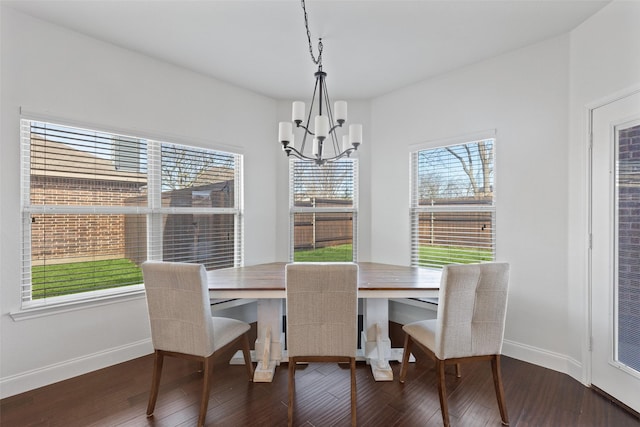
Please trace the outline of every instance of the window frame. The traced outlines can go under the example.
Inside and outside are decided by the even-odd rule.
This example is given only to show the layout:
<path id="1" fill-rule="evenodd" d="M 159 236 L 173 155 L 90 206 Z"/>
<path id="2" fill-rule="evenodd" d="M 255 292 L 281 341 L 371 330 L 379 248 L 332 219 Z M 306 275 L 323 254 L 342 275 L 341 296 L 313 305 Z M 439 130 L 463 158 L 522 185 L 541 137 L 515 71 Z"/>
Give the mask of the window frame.
<path id="1" fill-rule="evenodd" d="M 359 194 L 359 163 L 357 158 L 343 158 L 335 162 L 352 162 L 352 178 L 353 196 L 352 207 L 303 207 L 295 205 L 295 176 L 294 169 L 296 163 L 307 164 L 311 164 L 307 161 L 291 158 L 289 160 L 289 258 L 289 262 L 295 262 L 295 218 L 297 214 L 302 214 L 306 213 L 315 214 L 329 214 L 333 213 L 342 214 L 350 214 L 352 218 L 352 262 L 357 262 L 358 258 L 358 216 Z M 329 263 L 334 261 L 325 261 Z"/>
<path id="2" fill-rule="evenodd" d="M 204 147 L 182 142 L 168 142 L 171 138 L 147 137 L 143 135 L 131 136 L 133 132 L 113 131 L 101 126 L 90 125 L 54 118 L 22 114 L 20 118 L 21 174 L 20 186 L 21 194 L 20 208 L 21 218 L 21 258 L 20 309 L 10 314 L 14 320 L 21 320 L 59 312 L 106 304 L 124 300 L 144 297 L 144 287 L 142 283 L 44 298 L 32 299 L 31 294 L 32 284 L 31 215 L 36 214 L 93 214 L 144 215 L 146 224 L 146 242 L 142 242 L 146 249 L 146 259 L 161 260 L 163 255 L 163 216 L 174 214 L 232 214 L 234 219 L 233 252 L 233 266 L 243 266 L 244 258 L 243 154 L 225 149 Z M 31 149 L 32 145 L 31 130 L 32 123 L 45 123 L 49 125 L 80 129 L 122 138 L 134 138 L 147 147 L 147 206 L 113 206 L 101 204 L 91 205 L 91 201 L 81 205 L 47 204 L 31 204 Z M 160 163 L 162 159 L 160 152 L 162 144 L 179 146 L 195 150 L 205 150 L 213 154 L 229 156 L 234 159 L 234 182 L 233 207 L 163 207 L 161 201 L 163 192 Z M 114 162 L 114 169 L 118 170 L 117 166 Z"/>
<path id="3" fill-rule="evenodd" d="M 419 219 L 421 214 L 434 214 L 450 212 L 455 214 L 484 213 L 491 215 L 491 260 L 496 260 L 496 240 L 497 226 L 496 203 L 496 179 L 497 139 L 495 130 L 491 130 L 442 140 L 437 140 L 411 146 L 409 150 L 410 164 L 410 198 L 409 202 L 410 230 L 410 266 L 438 269 L 442 269 L 442 265 L 426 265 L 420 262 L 420 240 Z M 419 205 L 419 184 L 420 178 L 418 169 L 418 157 L 420 152 L 470 144 L 489 140 L 493 143 L 492 172 L 492 196 L 491 203 L 486 205 L 475 204 L 455 203 L 434 206 L 424 205 Z"/>

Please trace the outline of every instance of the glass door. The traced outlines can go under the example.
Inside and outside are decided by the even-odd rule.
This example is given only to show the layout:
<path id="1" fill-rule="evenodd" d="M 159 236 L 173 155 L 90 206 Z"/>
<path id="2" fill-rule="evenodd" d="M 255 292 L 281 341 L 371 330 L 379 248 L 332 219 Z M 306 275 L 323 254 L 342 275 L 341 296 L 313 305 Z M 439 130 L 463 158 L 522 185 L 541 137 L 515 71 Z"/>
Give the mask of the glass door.
<path id="1" fill-rule="evenodd" d="M 591 307 L 592 317 L 592 384 L 633 409 L 640 412 L 640 93 L 636 93 L 593 110 L 592 199 Z"/>

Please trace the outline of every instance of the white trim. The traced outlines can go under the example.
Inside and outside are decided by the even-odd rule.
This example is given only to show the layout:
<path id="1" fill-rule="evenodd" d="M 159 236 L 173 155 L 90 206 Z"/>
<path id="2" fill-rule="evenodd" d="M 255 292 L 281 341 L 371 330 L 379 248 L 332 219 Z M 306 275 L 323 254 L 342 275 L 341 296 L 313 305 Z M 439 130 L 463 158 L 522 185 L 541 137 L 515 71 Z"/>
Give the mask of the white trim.
<path id="1" fill-rule="evenodd" d="M 598 108 L 603 107 L 609 104 L 633 95 L 638 92 L 640 92 L 640 83 L 626 88 L 608 95 L 586 104 L 585 106 L 588 112 L 590 112 Z M 591 122 L 588 123 L 591 125 Z M 591 127 L 588 129 L 591 130 Z"/>
<path id="2" fill-rule="evenodd" d="M 593 359 L 592 339 L 593 331 L 592 292 L 593 294 L 592 272 L 593 268 L 591 238 L 593 231 L 593 150 L 592 143 L 594 122 L 593 121 L 593 115 L 595 110 L 640 92 L 640 83 L 628 87 L 588 103 L 584 107 L 584 113 L 586 116 L 586 126 L 584 138 L 586 138 L 587 156 L 586 180 L 587 188 L 587 224 L 586 273 L 587 289 L 584 302 L 586 306 L 584 319 L 586 323 L 586 332 L 583 336 L 582 354 L 584 363 L 581 369 L 580 381 L 587 385 L 591 385 L 592 381 Z"/>
<path id="3" fill-rule="evenodd" d="M 414 207 L 413 210 L 417 212 L 449 212 L 453 211 L 458 212 L 495 212 L 495 205 L 469 205 L 459 204 L 452 208 L 452 205 L 443 205 L 433 206 L 423 205 Z"/>
<path id="4" fill-rule="evenodd" d="M 489 129 L 487 130 L 479 131 L 452 137 L 440 139 L 425 141 L 409 145 L 409 150 L 411 153 L 425 149 L 429 149 L 454 145 L 465 144 L 488 139 L 496 139 L 497 133 L 497 129 Z"/>
<path id="5" fill-rule="evenodd" d="M 336 207 L 292 207 L 291 212 L 294 213 L 356 213 L 358 209 L 351 207 L 346 208 Z"/>
<path id="6" fill-rule="evenodd" d="M 496 177 L 496 137 L 497 131 L 493 129 L 424 143 L 410 146 L 410 192 L 409 208 L 410 236 L 410 265 L 418 265 L 420 261 L 420 248 L 424 238 L 420 230 L 421 215 L 428 214 L 441 213 L 467 213 L 474 214 L 483 213 L 491 216 L 491 230 L 489 238 L 483 237 L 479 239 L 474 239 L 475 243 L 480 243 L 481 249 L 487 249 L 486 243 L 490 243 L 491 255 L 494 260 L 497 255 L 497 208 L 495 187 L 497 182 Z M 440 205 L 420 205 L 420 179 L 422 163 L 420 159 L 421 154 L 447 150 L 451 151 L 449 147 L 467 147 L 473 144 L 478 145 L 486 141 L 491 143 L 493 155 L 492 164 L 493 179 L 491 203 L 481 205 L 444 203 Z M 437 268 L 442 263 L 430 258 L 424 261 L 422 265 Z M 434 166 L 430 169 L 431 173 L 439 176 L 446 171 Z M 466 168 L 465 161 L 455 154 L 462 164 Z M 447 245 L 451 240 L 448 238 L 440 244 Z M 435 233 L 432 221 L 432 238 Z M 476 156 L 480 156 L 479 148 Z M 445 160 L 440 164 L 445 165 Z"/>
<path id="7" fill-rule="evenodd" d="M 72 359 L 2 378 L 0 378 L 0 399 L 11 396 L 84 374 L 150 354 L 153 350 L 151 339 L 149 338 L 135 342 Z"/>
<path id="8" fill-rule="evenodd" d="M 351 214 L 352 236 L 351 240 L 352 248 L 352 261 L 357 263 L 358 257 L 358 245 L 359 227 L 358 220 L 360 175 L 358 158 L 344 158 L 329 164 L 334 165 L 342 163 L 350 163 L 350 166 L 341 167 L 338 171 L 346 171 L 350 169 L 350 178 L 352 186 L 352 204 L 338 207 L 301 207 L 295 205 L 296 171 L 296 164 L 307 164 L 307 162 L 299 159 L 289 158 L 288 165 L 288 185 L 289 219 L 288 229 L 289 237 L 289 262 L 293 262 L 295 257 L 295 216 L 298 214 L 313 214 L 346 213 Z"/>
<path id="9" fill-rule="evenodd" d="M 31 302 L 20 310 L 8 313 L 14 321 L 22 321 L 52 315 L 64 313 L 133 300 L 146 298 L 145 290 L 143 285 L 134 285 L 127 287 L 117 287 L 108 289 L 103 291 L 89 292 L 60 297 L 48 298 L 46 302 L 38 304 L 39 299 Z"/>
<path id="10" fill-rule="evenodd" d="M 503 339 L 502 355 L 510 357 L 566 374 L 580 382 L 588 386 L 583 377 L 584 366 L 579 361 L 560 353 L 550 351 L 540 348 L 507 339 Z M 408 299 L 389 299 L 389 320 L 402 325 L 421 320 L 437 318 L 437 308 L 429 304 Z"/>
<path id="11" fill-rule="evenodd" d="M 592 144 L 593 132 L 593 112 L 595 108 L 585 107 L 586 119 L 586 127 L 585 131 L 587 153 L 586 154 L 586 187 L 587 193 L 586 201 L 587 205 L 586 232 L 587 244 L 585 256 L 586 256 L 585 275 L 587 288 L 585 297 L 583 302 L 586 306 L 584 320 L 586 323 L 585 333 L 582 338 L 582 355 L 584 363 L 584 368 L 582 374 L 583 382 L 588 385 L 591 385 L 592 373 L 592 274 L 592 251 L 593 215 L 593 148 Z"/>
<path id="12" fill-rule="evenodd" d="M 114 126 L 87 120 L 76 120 L 48 113 L 43 113 L 32 111 L 22 106 L 21 105 L 19 114 L 21 119 L 48 122 L 63 125 L 107 132 L 121 135 L 121 136 L 152 140 L 166 143 L 223 151 L 232 154 L 236 154 L 245 155 L 245 149 L 239 146 L 221 143 L 210 139 L 203 140 L 198 138 L 188 137 L 167 133 L 158 133 L 154 131 L 132 128 L 134 129 L 126 129 Z"/>
<path id="13" fill-rule="evenodd" d="M 506 356 L 527 362 L 569 375 L 578 381 L 586 385 L 582 377 L 583 365 L 578 361 L 565 355 L 514 341 L 503 339 L 503 345 L 502 354 Z"/>

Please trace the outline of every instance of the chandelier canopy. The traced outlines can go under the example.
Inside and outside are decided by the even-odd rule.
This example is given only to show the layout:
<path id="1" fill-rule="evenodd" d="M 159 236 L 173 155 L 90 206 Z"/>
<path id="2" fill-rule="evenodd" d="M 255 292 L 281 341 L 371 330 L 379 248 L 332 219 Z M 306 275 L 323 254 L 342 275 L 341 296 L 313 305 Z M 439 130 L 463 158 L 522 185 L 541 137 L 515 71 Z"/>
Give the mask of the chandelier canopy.
<path id="1" fill-rule="evenodd" d="M 325 79 L 327 75 L 322 68 L 322 60 L 323 46 L 321 37 L 318 43 L 318 58 L 314 55 L 308 23 L 305 1 L 301 0 L 309 47 L 310 56 L 319 69 L 314 74 L 316 80 L 310 107 L 307 115 L 305 103 L 300 101 L 292 102 L 292 122 L 280 122 L 278 135 L 282 148 L 288 156 L 293 156 L 302 160 L 315 162 L 319 166 L 351 155 L 362 142 L 362 124 L 349 124 L 349 133 L 342 136 L 342 141 L 338 137 L 336 130 L 343 127 L 347 120 L 347 102 L 342 100 L 336 101 L 332 110 Z M 293 122 L 296 128 L 301 128 L 303 132 L 302 141 L 298 149 L 294 144 Z M 311 151 L 305 149 L 307 137 L 312 137 Z M 313 116 L 316 98 L 317 96 L 317 115 Z M 313 131 L 311 127 L 311 120 L 314 116 Z M 332 152 L 326 149 L 332 147 Z"/>

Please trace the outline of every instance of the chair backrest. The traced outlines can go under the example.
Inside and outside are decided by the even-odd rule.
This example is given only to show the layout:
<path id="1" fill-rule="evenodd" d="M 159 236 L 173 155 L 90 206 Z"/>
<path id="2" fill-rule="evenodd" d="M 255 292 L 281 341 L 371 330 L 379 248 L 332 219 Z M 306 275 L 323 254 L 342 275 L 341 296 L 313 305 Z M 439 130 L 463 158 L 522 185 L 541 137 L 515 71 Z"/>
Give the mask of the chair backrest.
<path id="1" fill-rule="evenodd" d="M 143 262 L 142 267 L 154 349 L 177 352 L 205 357 L 210 355 L 214 352 L 213 333 L 213 326 L 205 267 L 197 264 L 151 261 Z"/>
<path id="2" fill-rule="evenodd" d="M 449 265 L 444 267 L 440 288 L 436 333 L 435 354 L 439 359 L 496 354 L 501 354 L 505 323 L 509 277 L 509 263 L 482 263 L 465 265 Z"/>
<path id="3" fill-rule="evenodd" d="M 342 356 L 355 357 L 357 349 L 357 300 L 358 266 L 353 263 L 295 263 L 286 265 L 287 321 L 287 349 L 289 356 Z"/>

